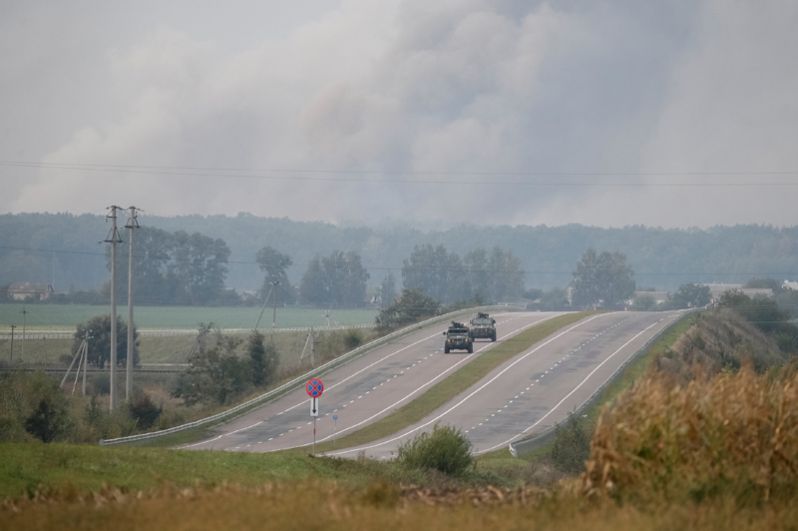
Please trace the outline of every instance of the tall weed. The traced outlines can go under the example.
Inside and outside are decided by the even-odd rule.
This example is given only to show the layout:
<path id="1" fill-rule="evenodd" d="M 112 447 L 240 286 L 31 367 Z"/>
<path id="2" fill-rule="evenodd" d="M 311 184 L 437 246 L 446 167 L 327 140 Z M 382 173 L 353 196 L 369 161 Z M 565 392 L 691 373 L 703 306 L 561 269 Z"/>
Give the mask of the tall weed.
<path id="1" fill-rule="evenodd" d="M 660 372 L 643 379 L 616 400 L 615 404 L 600 416 L 592 441 L 590 457 L 583 479 L 584 489 L 591 494 L 607 494 L 620 500 L 645 500 L 678 501 L 686 499 L 701 501 L 706 498 L 731 496 L 739 503 L 762 503 L 774 498 L 786 499 L 795 495 L 798 482 L 798 372 L 787 369 L 776 375 L 759 375 L 750 368 L 744 368 L 736 374 L 724 373 L 710 379 L 698 378 L 683 386 L 674 386 Z"/>

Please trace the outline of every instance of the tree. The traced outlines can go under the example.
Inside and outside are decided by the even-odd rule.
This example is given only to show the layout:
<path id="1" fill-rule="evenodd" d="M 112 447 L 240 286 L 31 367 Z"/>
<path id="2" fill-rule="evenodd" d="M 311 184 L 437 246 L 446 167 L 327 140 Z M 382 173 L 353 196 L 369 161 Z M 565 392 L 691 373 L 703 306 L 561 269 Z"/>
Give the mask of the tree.
<path id="1" fill-rule="evenodd" d="M 239 359 L 235 352 L 241 341 L 233 337 L 225 336 L 217 329 L 212 331 L 212 325 L 203 325 L 199 327 L 195 348 L 188 360 L 189 368 L 179 376 L 174 395 L 183 399 L 186 404 L 205 403 L 225 404 L 232 398 L 246 389 L 251 380 L 249 373 L 250 365 L 248 361 Z"/>
<path id="2" fill-rule="evenodd" d="M 403 261 L 402 274 L 403 284 L 405 288 L 422 292 L 442 303 L 446 304 L 467 299 L 467 295 L 457 290 L 465 287 L 463 280 L 464 274 L 464 268 L 460 257 L 454 253 L 450 254 L 443 245 L 434 246 L 428 244 L 420 246 L 416 246 L 409 257 Z"/>
<path id="3" fill-rule="evenodd" d="M 464 255 L 463 260 L 463 264 L 466 274 L 466 280 L 471 298 L 479 298 L 483 300 L 491 300 L 492 288 L 489 269 L 488 256 L 484 248 L 478 248 Z"/>
<path id="4" fill-rule="evenodd" d="M 166 231 L 150 227 L 142 227 L 135 232 L 133 264 L 135 293 L 135 300 L 144 301 L 149 304 L 159 304 L 170 303 L 169 294 L 175 290 L 170 287 L 167 277 L 169 263 L 174 249 L 175 241 L 173 235 Z M 124 305 L 127 301 L 128 251 L 128 245 L 118 245 L 117 250 L 117 277 L 126 281 L 117 282 L 117 300 Z M 106 253 L 108 271 L 110 271 L 110 249 Z M 106 285 L 106 289 L 110 289 L 110 285 Z M 123 237 L 128 237 L 123 232 Z"/>
<path id="5" fill-rule="evenodd" d="M 409 289 L 405 289 L 402 293 L 401 297 L 393 304 L 381 311 L 375 319 L 375 323 L 378 329 L 383 332 L 400 328 L 429 317 L 436 315 L 440 312 L 440 304 L 435 300 L 418 290 Z"/>
<path id="6" fill-rule="evenodd" d="M 73 352 L 76 352 L 83 340 L 88 337 L 88 363 L 102 369 L 110 359 L 111 331 L 111 319 L 109 315 L 96 316 L 85 323 L 78 324 L 73 339 Z M 117 366 L 126 366 L 127 348 L 127 325 L 117 315 Z M 133 335 L 134 339 L 133 358 L 135 367 L 139 365 L 139 339 L 137 330 L 134 325 Z"/>
<path id="7" fill-rule="evenodd" d="M 385 277 L 380 285 L 379 296 L 380 307 L 383 309 L 386 308 L 394 303 L 396 298 L 396 292 L 395 277 L 390 271 Z"/>
<path id="8" fill-rule="evenodd" d="M 363 266 L 359 254 L 352 252 L 335 251 L 326 257 L 315 256 L 309 264 L 300 284 L 300 294 L 303 301 L 319 306 L 330 307 L 355 307 L 362 306 L 366 301 L 366 283 L 370 276 Z"/>
<path id="9" fill-rule="evenodd" d="M 329 284 L 322 266 L 321 257 L 317 255 L 309 262 L 308 267 L 301 280 L 300 285 L 300 296 L 303 302 L 323 306 L 328 306 L 330 299 L 329 288 Z"/>
<path id="10" fill-rule="evenodd" d="M 520 260 L 509 251 L 505 251 L 495 246 L 491 252 L 488 264 L 488 268 L 490 272 L 491 287 L 489 297 L 493 302 L 517 297 L 521 295 L 523 291 L 523 272 L 521 266 Z"/>
<path id="11" fill-rule="evenodd" d="M 257 331 L 253 331 L 248 338 L 247 346 L 247 350 L 250 360 L 252 383 L 257 386 L 266 385 L 274 381 L 279 361 L 279 356 L 273 343 L 265 344 L 263 335 Z"/>
<path id="12" fill-rule="evenodd" d="M 257 252 L 256 260 L 261 270 L 265 272 L 265 276 L 261 291 L 261 297 L 264 301 L 267 295 L 271 292 L 280 305 L 287 305 L 294 304 L 296 300 L 296 294 L 294 289 L 290 283 L 286 271 L 294 263 L 290 256 L 283 254 L 271 247 L 267 246 L 262 248 Z"/>
<path id="13" fill-rule="evenodd" d="M 635 289 L 634 274 L 631 268 L 627 265 L 625 255 L 617 252 L 612 253 L 606 252 L 598 254 L 591 248 L 584 253 L 573 273 L 572 288 L 573 286 L 572 302 L 574 306 L 618 307 L 623 305 L 625 301 L 631 297 Z"/>
<path id="14" fill-rule="evenodd" d="M 220 239 L 214 239 L 199 233 L 189 234 L 183 231 L 179 231 L 174 234 L 174 249 L 168 275 L 173 289 L 172 300 L 178 303 L 197 305 L 208 304 L 216 302 L 220 299 L 224 292 L 227 267 L 230 251 L 225 242 Z"/>
<path id="15" fill-rule="evenodd" d="M 669 297 L 669 306 L 673 308 L 690 308 L 706 306 L 710 302 L 711 296 L 710 290 L 708 286 L 691 283 L 680 285 L 676 293 Z"/>

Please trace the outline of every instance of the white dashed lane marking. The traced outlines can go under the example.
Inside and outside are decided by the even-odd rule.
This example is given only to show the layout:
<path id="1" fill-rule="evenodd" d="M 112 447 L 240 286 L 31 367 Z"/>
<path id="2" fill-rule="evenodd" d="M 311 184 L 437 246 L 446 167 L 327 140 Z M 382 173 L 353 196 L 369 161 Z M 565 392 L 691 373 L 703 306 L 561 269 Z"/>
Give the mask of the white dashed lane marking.
<path id="1" fill-rule="evenodd" d="M 621 325 L 624 321 L 621 321 L 603 331 L 597 333 L 572 349 L 559 359 L 555 361 L 553 365 L 547 369 L 525 388 L 506 402 L 503 406 L 484 418 L 480 423 L 470 428 L 465 433 L 472 431 L 486 423 L 498 413 L 500 413 L 511 404 L 512 404 L 544 378 L 549 372 L 553 372 L 557 367 L 589 344 L 613 329 Z M 523 407 L 523 403 L 519 401 L 519 406 Z"/>

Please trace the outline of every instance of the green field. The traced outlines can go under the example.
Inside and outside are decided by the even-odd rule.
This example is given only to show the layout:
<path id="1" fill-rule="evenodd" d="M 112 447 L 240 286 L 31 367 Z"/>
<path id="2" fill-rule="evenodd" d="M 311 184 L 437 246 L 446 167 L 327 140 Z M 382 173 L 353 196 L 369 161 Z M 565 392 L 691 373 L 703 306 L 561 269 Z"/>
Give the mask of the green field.
<path id="1" fill-rule="evenodd" d="M 199 323 L 212 323 L 221 328 L 233 328 L 250 329 L 254 327 L 261 312 L 260 307 L 202 307 L 180 306 L 136 306 L 134 319 L 139 329 L 196 329 Z M 26 327 L 32 330 L 41 329 L 58 329 L 73 330 L 76 325 L 96 316 L 110 313 L 109 306 L 60 304 L 38 304 L 2 303 L 0 307 L 0 333 L 9 332 L 12 324 L 18 326 L 16 333 L 21 334 L 24 309 Z M 322 327 L 328 324 L 326 310 L 314 308 L 278 308 L 276 325 L 280 328 L 305 327 Z M 331 326 L 371 324 L 378 311 L 369 309 L 333 309 L 328 312 Z M 267 307 L 259 325 L 263 330 L 271 327 L 272 309 Z M 127 306 L 119 306 L 117 314 L 124 318 L 127 314 Z"/>

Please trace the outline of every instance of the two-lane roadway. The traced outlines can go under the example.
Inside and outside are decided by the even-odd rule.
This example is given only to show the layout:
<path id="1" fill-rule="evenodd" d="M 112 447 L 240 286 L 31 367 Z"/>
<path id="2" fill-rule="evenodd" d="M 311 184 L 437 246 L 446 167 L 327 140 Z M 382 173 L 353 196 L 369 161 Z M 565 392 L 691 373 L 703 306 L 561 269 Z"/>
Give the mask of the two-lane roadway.
<path id="1" fill-rule="evenodd" d="M 362 453 L 370 457 L 387 458 L 395 456 L 399 445 L 424 431 L 429 431 L 438 423 L 454 426 L 462 430 L 472 442 L 474 453 L 481 453 L 505 447 L 512 441 L 542 432 L 561 422 L 588 400 L 648 341 L 680 317 L 680 312 L 612 312 L 589 317 L 554 334 L 494 370 L 474 386 L 416 424 L 380 441 L 328 454 L 351 457 Z"/>
<path id="2" fill-rule="evenodd" d="M 317 424 L 317 441 L 321 442 L 352 431 L 373 422 L 411 401 L 431 386 L 495 345 L 508 340 L 529 327 L 560 314 L 555 312 L 512 312 L 495 315 L 499 337 L 496 343 L 476 341 L 473 355 L 458 351 L 447 354 L 442 353 L 444 323 L 429 326 L 385 344 L 323 375 L 326 388 L 320 400 L 321 415 Z M 265 452 L 310 445 L 312 441 L 312 423 L 309 413 L 309 400 L 303 388 L 299 388 L 214 429 L 216 433 L 209 439 L 187 445 L 182 448 Z"/>

